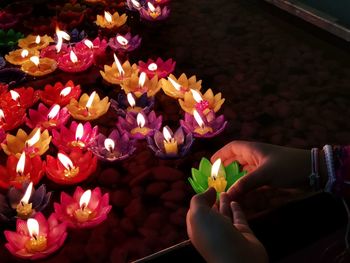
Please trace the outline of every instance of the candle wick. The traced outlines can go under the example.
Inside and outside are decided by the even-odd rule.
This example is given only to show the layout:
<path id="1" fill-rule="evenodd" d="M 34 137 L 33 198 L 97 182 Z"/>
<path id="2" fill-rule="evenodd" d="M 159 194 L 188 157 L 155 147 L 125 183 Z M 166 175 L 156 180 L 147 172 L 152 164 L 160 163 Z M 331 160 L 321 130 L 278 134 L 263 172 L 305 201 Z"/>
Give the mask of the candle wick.
<path id="1" fill-rule="evenodd" d="M 33 234 L 33 238 L 37 241 L 37 235 L 35 234 Z"/>
<path id="2" fill-rule="evenodd" d="M 24 202 L 22 201 L 20 202 L 22 206 L 24 206 Z"/>

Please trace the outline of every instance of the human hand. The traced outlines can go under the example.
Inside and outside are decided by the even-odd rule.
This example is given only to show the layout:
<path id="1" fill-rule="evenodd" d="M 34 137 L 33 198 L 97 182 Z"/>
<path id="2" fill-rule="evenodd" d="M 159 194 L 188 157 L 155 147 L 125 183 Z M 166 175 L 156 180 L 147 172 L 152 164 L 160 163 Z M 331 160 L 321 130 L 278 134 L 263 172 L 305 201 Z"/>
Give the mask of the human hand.
<path id="1" fill-rule="evenodd" d="M 187 214 L 187 231 L 192 243 L 207 262 L 212 262 L 219 263 L 223 262 L 248 263 L 266 263 L 268 259 L 265 249 L 255 236 L 249 227 L 244 215 L 237 202 L 230 202 L 226 193 L 222 193 L 220 196 L 219 210 L 212 208 L 216 200 L 216 192 L 214 188 L 210 188 L 204 193 L 195 195 L 191 201 L 190 208 Z"/>
<path id="2" fill-rule="evenodd" d="M 225 166 L 234 161 L 238 161 L 248 173 L 235 183 L 228 191 L 229 196 L 231 200 L 235 200 L 240 196 L 252 190 L 260 187 L 266 185 L 279 188 L 289 188 L 296 187 L 300 188 L 308 186 L 308 177 L 311 171 L 311 165 L 310 150 L 299 149 L 277 146 L 263 143 L 242 141 L 233 141 L 222 148 L 212 156 L 211 161 L 213 162 L 220 157 Z M 325 170 L 325 166 L 323 162 L 323 158 L 320 158 L 321 170 Z M 321 175 L 325 173 L 323 171 Z"/>

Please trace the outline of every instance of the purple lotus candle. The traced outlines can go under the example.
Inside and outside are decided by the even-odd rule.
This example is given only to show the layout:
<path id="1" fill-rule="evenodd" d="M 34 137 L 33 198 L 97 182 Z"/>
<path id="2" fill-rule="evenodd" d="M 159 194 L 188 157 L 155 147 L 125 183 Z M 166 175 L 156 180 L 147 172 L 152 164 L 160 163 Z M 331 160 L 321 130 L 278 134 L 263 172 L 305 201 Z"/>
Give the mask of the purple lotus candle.
<path id="1" fill-rule="evenodd" d="M 108 45 L 115 51 L 122 52 L 130 52 L 136 49 L 140 46 L 142 38 L 138 35 L 132 36 L 131 33 L 124 34 L 126 35 L 117 34 L 116 37 L 110 38 Z"/>
<path id="2" fill-rule="evenodd" d="M 166 19 L 170 14 L 170 10 L 167 6 L 161 7 L 159 6 L 155 7 L 151 2 L 147 2 L 147 7 L 143 7 L 139 10 L 140 14 L 140 17 L 145 20 L 152 21 L 158 21 Z"/>
<path id="3" fill-rule="evenodd" d="M 118 100 L 111 100 L 111 106 L 119 115 L 124 116 L 125 116 L 127 112 L 136 114 L 142 111 L 145 113 L 149 113 L 152 109 L 154 105 L 154 98 L 152 97 L 148 97 L 146 92 L 138 98 L 131 93 L 126 94 L 122 93 L 119 93 L 117 99 Z"/>

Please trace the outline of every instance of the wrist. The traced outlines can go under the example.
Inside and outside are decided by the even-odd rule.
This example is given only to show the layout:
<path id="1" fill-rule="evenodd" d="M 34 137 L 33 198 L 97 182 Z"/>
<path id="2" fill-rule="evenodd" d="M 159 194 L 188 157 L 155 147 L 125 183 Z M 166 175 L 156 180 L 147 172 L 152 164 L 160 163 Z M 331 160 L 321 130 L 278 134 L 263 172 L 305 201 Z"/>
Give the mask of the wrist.
<path id="1" fill-rule="evenodd" d="M 319 153 L 319 168 L 320 184 L 320 188 L 323 189 L 324 189 L 327 182 L 327 177 L 328 179 L 327 172 L 327 167 L 326 163 L 324 150 L 321 150 Z"/>

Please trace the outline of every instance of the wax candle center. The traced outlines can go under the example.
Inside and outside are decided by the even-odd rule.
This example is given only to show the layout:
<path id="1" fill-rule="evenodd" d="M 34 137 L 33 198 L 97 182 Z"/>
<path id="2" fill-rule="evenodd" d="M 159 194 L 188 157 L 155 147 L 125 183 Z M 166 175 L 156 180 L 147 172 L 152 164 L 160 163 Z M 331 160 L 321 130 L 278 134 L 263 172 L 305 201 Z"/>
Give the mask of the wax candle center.
<path id="1" fill-rule="evenodd" d="M 25 247 L 28 252 L 32 253 L 44 251 L 47 247 L 47 239 L 46 237 L 42 235 L 38 236 L 37 235 L 33 235 L 33 236 L 30 240 L 26 242 Z"/>
<path id="2" fill-rule="evenodd" d="M 216 192 L 219 193 L 224 192 L 226 188 L 227 184 L 226 178 L 222 176 L 214 177 L 210 176 L 209 178 L 208 176 L 208 186 L 211 187 L 215 188 Z"/>
<path id="3" fill-rule="evenodd" d="M 70 168 L 64 170 L 64 176 L 68 178 L 71 178 L 76 176 L 79 172 L 79 167 L 74 167 L 74 166 Z"/>
<path id="4" fill-rule="evenodd" d="M 17 216 L 23 219 L 27 219 L 32 213 L 33 211 L 32 207 L 32 203 L 26 203 L 22 201 L 17 205 L 16 209 L 17 215 Z"/>
<path id="5" fill-rule="evenodd" d="M 89 220 L 93 215 L 91 210 L 84 205 L 82 207 L 78 209 L 74 212 L 74 216 L 77 220 L 79 222 L 85 222 Z"/>

